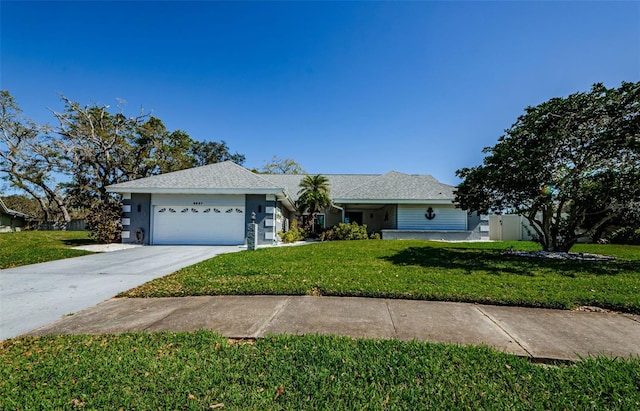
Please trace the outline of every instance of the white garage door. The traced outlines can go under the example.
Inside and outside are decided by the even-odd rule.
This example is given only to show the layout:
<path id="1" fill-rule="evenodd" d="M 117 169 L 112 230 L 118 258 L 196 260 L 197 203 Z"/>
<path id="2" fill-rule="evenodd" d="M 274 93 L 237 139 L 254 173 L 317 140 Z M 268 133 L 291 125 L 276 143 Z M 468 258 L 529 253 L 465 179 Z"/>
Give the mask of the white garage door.
<path id="1" fill-rule="evenodd" d="M 232 245 L 244 243 L 245 223 L 245 213 L 244 206 L 178 206 L 156 205 L 153 209 L 153 244 L 159 245 L 164 244 L 209 244 Z"/>

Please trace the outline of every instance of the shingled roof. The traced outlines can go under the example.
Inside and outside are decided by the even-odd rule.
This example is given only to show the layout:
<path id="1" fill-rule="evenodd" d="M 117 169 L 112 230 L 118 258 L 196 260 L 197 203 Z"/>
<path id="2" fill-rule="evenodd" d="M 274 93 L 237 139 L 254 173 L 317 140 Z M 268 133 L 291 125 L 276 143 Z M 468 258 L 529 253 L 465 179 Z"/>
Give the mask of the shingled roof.
<path id="1" fill-rule="evenodd" d="M 380 175 L 366 174 L 322 174 L 329 180 L 330 194 L 332 198 L 341 196 L 350 191 L 380 177 Z M 287 175 L 267 174 L 262 176 L 270 181 L 276 186 L 281 187 L 286 190 L 293 199 L 297 201 L 300 182 L 306 175 Z"/>
<path id="2" fill-rule="evenodd" d="M 256 174 L 232 162 L 228 161 L 140 179 L 108 186 L 107 191 L 119 193 L 144 193 L 229 194 L 254 193 L 275 194 L 280 199 L 286 199 L 292 203 L 297 201 L 300 181 L 307 175 Z M 393 171 L 382 175 L 372 174 L 323 174 L 329 181 L 331 198 L 337 203 L 372 202 L 388 203 L 393 202 L 437 201 L 442 202 L 452 201 L 454 187 L 440 182 L 430 175 L 411 175 Z"/>
<path id="3" fill-rule="evenodd" d="M 394 171 L 391 171 L 376 178 L 356 188 L 346 192 L 331 196 L 335 202 L 352 202 L 361 200 L 387 202 L 390 200 L 397 202 L 401 202 L 404 200 L 452 200 L 454 197 L 454 187 L 439 182 L 433 177 L 429 175 L 410 175 Z"/>
<path id="4" fill-rule="evenodd" d="M 186 190 L 200 190 L 204 193 L 209 191 L 228 190 L 270 190 L 277 188 L 268 180 L 230 161 L 227 161 L 208 165 L 162 174 L 121 183 L 108 186 L 108 191 L 117 192 L 149 192 L 144 190 L 152 189 L 155 193 L 159 188 L 171 192 L 178 192 Z"/>
<path id="5" fill-rule="evenodd" d="M 0 209 L 4 214 L 13 216 L 14 217 L 18 217 L 27 219 L 34 218 L 30 215 L 10 209 L 8 208 L 4 202 L 0 198 Z"/>

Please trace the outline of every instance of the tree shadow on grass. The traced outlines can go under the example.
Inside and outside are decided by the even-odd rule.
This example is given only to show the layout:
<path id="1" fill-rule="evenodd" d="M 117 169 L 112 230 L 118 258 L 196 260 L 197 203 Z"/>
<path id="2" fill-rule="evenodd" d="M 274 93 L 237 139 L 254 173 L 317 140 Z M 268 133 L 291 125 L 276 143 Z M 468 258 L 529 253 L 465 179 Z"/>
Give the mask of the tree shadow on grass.
<path id="1" fill-rule="evenodd" d="M 400 266 L 417 266 L 450 270 L 464 270 L 468 275 L 476 271 L 482 271 L 495 275 L 508 274 L 526 276 L 533 276 L 551 271 L 558 275 L 573 277 L 577 275 L 615 275 L 636 270 L 639 262 L 619 261 L 589 261 L 557 260 L 509 255 L 502 254 L 503 250 L 459 248 L 409 247 L 391 256 L 381 257 L 385 260 Z"/>
<path id="2" fill-rule="evenodd" d="M 65 239 L 60 241 L 65 245 L 70 246 L 75 246 L 90 245 L 97 244 L 95 240 L 90 238 L 86 238 L 84 239 Z"/>

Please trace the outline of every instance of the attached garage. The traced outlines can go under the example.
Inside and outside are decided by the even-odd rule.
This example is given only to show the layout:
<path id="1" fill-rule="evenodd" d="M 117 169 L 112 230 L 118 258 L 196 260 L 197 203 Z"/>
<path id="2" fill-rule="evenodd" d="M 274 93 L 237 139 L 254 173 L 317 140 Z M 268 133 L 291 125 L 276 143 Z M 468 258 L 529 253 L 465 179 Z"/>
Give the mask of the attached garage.
<path id="1" fill-rule="evenodd" d="M 258 244 L 273 244 L 278 223 L 276 210 L 286 210 L 288 216 L 295 211 L 294 201 L 283 186 L 229 161 L 193 168 L 161 174 L 108 186 L 106 191 L 122 195 L 122 229 L 121 236 L 123 243 L 151 245 L 187 244 L 200 245 L 244 245 L 247 240 L 247 227 L 253 215 L 258 228 Z"/>
<path id="2" fill-rule="evenodd" d="M 245 195 L 180 195 L 158 195 L 152 195 L 151 243 L 156 245 L 171 244 L 210 244 L 228 245 L 243 244 L 245 240 Z"/>

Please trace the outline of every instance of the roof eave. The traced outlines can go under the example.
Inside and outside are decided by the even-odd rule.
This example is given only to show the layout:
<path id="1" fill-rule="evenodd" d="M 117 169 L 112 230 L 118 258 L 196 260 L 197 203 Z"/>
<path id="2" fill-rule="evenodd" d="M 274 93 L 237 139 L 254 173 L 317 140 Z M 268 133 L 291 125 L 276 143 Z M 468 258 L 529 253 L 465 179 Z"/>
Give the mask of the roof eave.
<path id="1" fill-rule="evenodd" d="M 108 186 L 106 188 L 107 192 L 116 193 L 135 193 L 158 194 L 273 194 L 275 195 L 283 193 L 283 189 L 271 188 L 197 188 L 175 187 L 171 188 L 161 187 L 144 187 Z"/>
<path id="2" fill-rule="evenodd" d="M 13 217 L 21 217 L 27 219 L 33 219 L 34 217 L 28 214 L 27 214 L 10 209 L 6 206 L 4 202 L 0 199 L 0 208 L 6 215 L 10 215 Z"/>
<path id="3" fill-rule="evenodd" d="M 288 210 L 293 212 L 297 211 L 297 208 L 294 200 L 291 198 L 286 190 L 281 190 L 281 194 L 276 194 L 276 197 L 280 203 L 284 205 Z"/>
<path id="4" fill-rule="evenodd" d="M 295 203 L 285 190 L 277 188 L 268 189 L 262 188 L 256 188 L 252 189 L 248 188 L 180 188 L 176 187 L 172 188 L 144 187 L 128 187 L 111 185 L 106 188 L 109 193 L 125 194 L 177 194 L 208 195 L 212 194 L 225 195 L 234 195 L 257 194 L 273 195 L 288 209 L 292 211 L 296 211 Z"/>
<path id="5" fill-rule="evenodd" d="M 15 217 L 19 217 L 27 219 L 31 219 L 34 218 L 33 216 L 26 214 L 13 210 L 9 209 L 5 209 L 5 214 L 9 215 L 15 218 Z"/>
<path id="6" fill-rule="evenodd" d="M 339 204 L 453 204 L 454 200 L 453 198 L 445 199 L 378 199 L 364 199 L 342 198 L 335 198 L 332 202 Z"/>

